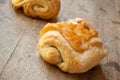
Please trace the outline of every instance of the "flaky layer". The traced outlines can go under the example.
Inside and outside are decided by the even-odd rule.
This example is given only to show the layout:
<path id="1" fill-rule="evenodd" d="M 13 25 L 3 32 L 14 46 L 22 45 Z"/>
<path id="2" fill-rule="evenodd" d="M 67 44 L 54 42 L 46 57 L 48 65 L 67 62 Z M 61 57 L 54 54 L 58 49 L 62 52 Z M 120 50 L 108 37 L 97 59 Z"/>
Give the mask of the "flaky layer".
<path id="1" fill-rule="evenodd" d="M 82 19 L 78 18 L 74 19 L 72 19 L 66 22 L 60 22 L 56 24 L 52 23 L 47 24 L 41 31 L 40 33 L 40 37 L 41 37 L 47 32 L 53 30 L 57 31 L 62 34 L 62 35 L 69 43 L 73 49 L 79 52 L 84 52 L 84 51 L 89 49 L 90 43 L 90 39 L 94 37 L 97 37 L 98 36 L 98 32 L 86 21 Z"/>
<path id="2" fill-rule="evenodd" d="M 11 0 L 12 2 L 13 7 L 16 9 L 20 8 L 21 6 L 23 8 L 24 12 L 24 14 L 28 15 L 26 16 L 37 17 L 45 19 L 49 19 L 54 18 L 58 15 L 60 8 L 60 1 L 58 0 Z"/>
<path id="3" fill-rule="evenodd" d="M 99 64 L 100 60 L 104 58 L 105 57 L 107 53 L 106 52 L 102 47 L 101 41 L 96 37 L 92 38 L 90 41 L 90 45 L 89 50 L 84 51 L 82 54 L 81 54 L 73 49 L 65 38 L 57 31 L 49 31 L 45 33 L 40 39 L 38 44 L 38 48 L 43 59 L 47 62 L 51 64 L 53 64 L 59 67 L 62 71 L 72 73 L 80 73 L 88 71 L 90 69 L 96 65 Z"/>
<path id="4" fill-rule="evenodd" d="M 47 62 L 51 64 L 53 64 L 59 67 L 62 71 L 72 73 L 80 73 L 88 71 L 90 69 L 99 63 L 107 54 L 106 50 L 103 48 L 102 43 L 100 39 L 98 39 L 98 34 L 97 32 L 89 23 L 82 19 L 78 18 L 74 19 L 72 19 L 66 22 L 52 23 L 47 24 L 41 31 L 40 34 L 40 39 L 38 44 L 38 48 L 43 59 Z"/>

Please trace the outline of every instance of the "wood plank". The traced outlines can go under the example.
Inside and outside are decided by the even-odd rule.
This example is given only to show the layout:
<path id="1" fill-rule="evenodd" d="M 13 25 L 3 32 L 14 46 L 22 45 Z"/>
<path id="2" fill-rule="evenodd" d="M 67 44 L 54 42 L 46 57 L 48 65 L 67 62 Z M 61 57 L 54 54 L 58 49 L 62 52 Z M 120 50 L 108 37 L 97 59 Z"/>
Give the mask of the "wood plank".
<path id="1" fill-rule="evenodd" d="M 29 17 L 24 16 L 22 12 L 21 11 L 17 11 L 15 12 L 11 6 L 10 2 L 9 0 L 7 1 L 2 0 L 4 1 L 0 1 L 0 75 L 1 75 L 5 68 L 11 57 L 14 52 L 14 51 L 17 46 L 17 44 L 18 44 L 21 37 L 26 29 L 31 29 L 31 27 L 28 27 L 33 25 L 35 24 L 36 26 L 37 24 L 40 25 L 39 21 L 28 18 Z M 33 24 L 31 25 L 30 22 L 31 24 L 31 19 L 32 20 Z M 25 22 L 26 21 L 28 22 Z M 44 22 L 43 23 L 44 25 Z"/>
<path id="2" fill-rule="evenodd" d="M 103 4 L 102 5 L 99 3 L 102 3 L 102 1 L 98 2 L 97 6 L 99 6 L 100 10 L 101 11 L 96 11 L 98 16 L 96 16 L 96 17 L 100 32 L 100 36 L 104 42 L 108 51 L 109 54 L 108 55 L 106 59 L 104 59 L 104 62 L 102 64 L 103 71 L 105 74 L 108 80 L 119 80 L 120 78 L 119 79 L 120 74 L 118 73 L 120 73 L 119 69 L 120 69 L 119 63 L 120 63 L 118 60 L 119 60 L 119 53 L 115 53 L 119 50 L 119 40 L 118 40 L 114 37 L 117 36 L 117 37 L 120 36 L 119 34 L 118 27 L 116 29 L 116 25 L 111 21 L 117 20 L 115 19 L 118 19 L 119 16 L 115 14 L 117 14 L 116 10 L 115 6 L 116 8 L 116 4 L 114 0 L 108 1 L 110 0 L 105 0 Z"/>
<path id="3" fill-rule="evenodd" d="M 9 0 L 0 0 L 0 80 L 120 80 L 120 28 L 120 23 L 119 25 L 120 19 L 120 0 L 61 0 L 61 10 L 59 14 L 57 19 L 50 20 L 46 21 L 39 19 L 34 19 L 27 17 L 23 14 L 21 10 L 19 10 L 15 12 L 12 8 Z M 108 55 L 100 64 L 89 71 L 85 73 L 81 74 L 71 74 L 65 73 L 61 71 L 56 67 L 49 64 L 43 61 L 41 57 L 40 58 L 39 53 L 37 50 L 37 45 L 39 33 L 40 29 L 47 23 L 50 22 L 65 21 L 71 18 L 77 18 L 75 17 L 80 17 L 85 19 L 89 21 L 98 31 L 99 32 L 99 36 L 103 41 L 105 43 L 105 47 L 108 51 Z"/>

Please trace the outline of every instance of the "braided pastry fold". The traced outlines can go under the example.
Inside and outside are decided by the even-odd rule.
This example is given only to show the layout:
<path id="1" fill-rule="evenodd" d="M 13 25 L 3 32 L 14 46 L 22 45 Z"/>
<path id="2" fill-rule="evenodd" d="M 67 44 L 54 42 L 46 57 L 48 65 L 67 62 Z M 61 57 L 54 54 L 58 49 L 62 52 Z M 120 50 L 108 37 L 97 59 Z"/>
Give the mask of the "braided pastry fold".
<path id="1" fill-rule="evenodd" d="M 50 23 L 47 24 L 40 32 L 40 39 L 38 44 L 38 48 L 43 59 L 44 60 L 49 63 L 55 65 L 59 67 L 62 71 L 72 73 L 80 73 L 88 71 L 90 69 L 98 64 L 107 54 L 106 50 L 103 48 L 101 40 L 98 37 L 98 33 L 89 23 L 84 20 L 80 18 L 75 18 L 77 19 L 72 19 L 66 22 Z"/>
<path id="2" fill-rule="evenodd" d="M 60 1 L 58 0 L 11 0 L 12 4 L 14 9 L 17 9 L 22 7 L 24 11 L 24 14 L 28 16 L 34 17 L 38 17 L 44 19 L 49 19 L 54 18 L 58 15 L 60 8 Z"/>

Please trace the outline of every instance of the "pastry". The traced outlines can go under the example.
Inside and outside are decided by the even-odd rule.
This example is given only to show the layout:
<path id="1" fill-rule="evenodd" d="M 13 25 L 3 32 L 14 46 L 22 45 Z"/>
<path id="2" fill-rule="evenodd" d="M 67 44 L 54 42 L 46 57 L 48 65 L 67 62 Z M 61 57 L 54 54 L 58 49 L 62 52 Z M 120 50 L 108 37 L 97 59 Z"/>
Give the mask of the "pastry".
<path id="1" fill-rule="evenodd" d="M 28 16 L 35 17 L 35 18 L 38 17 L 44 19 L 49 19 L 54 18 L 58 15 L 60 8 L 60 1 L 58 0 L 11 0 L 12 4 L 14 9 L 17 9 L 22 7 L 24 11 L 24 14 Z"/>
<path id="2" fill-rule="evenodd" d="M 103 48 L 101 40 L 98 37 L 98 32 L 86 21 L 80 18 L 75 18 L 77 19 L 71 19 L 66 22 L 50 23 L 49 23 L 46 25 L 44 27 L 40 32 L 40 39 L 38 45 L 38 49 L 42 58 L 47 62 L 54 65 L 58 66 L 62 71 L 72 73 L 82 73 L 87 71 L 95 66 L 107 55 L 107 51 Z"/>

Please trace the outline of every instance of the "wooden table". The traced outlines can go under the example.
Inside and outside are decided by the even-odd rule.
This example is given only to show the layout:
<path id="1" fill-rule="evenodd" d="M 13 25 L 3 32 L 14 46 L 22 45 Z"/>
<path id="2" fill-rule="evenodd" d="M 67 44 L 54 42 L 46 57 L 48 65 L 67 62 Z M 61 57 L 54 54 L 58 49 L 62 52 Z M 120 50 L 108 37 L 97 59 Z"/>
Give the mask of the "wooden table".
<path id="1" fill-rule="evenodd" d="M 120 0 L 61 0 L 61 10 L 57 18 L 55 19 L 46 21 L 41 19 L 33 19 L 24 15 L 22 11 L 23 10 L 18 10 L 15 12 L 12 7 L 10 1 L 11 0 L 0 0 L 0 80 L 120 80 Z M 65 21 L 71 18 L 77 18 L 75 17 L 80 17 L 85 19 L 91 23 L 98 31 L 99 32 L 99 36 L 102 40 L 104 43 L 105 48 L 108 50 L 108 56 L 104 58 L 100 64 L 92 69 L 85 73 L 77 74 L 71 74 L 65 73 L 61 71 L 56 67 L 49 64 L 43 61 L 39 55 L 37 48 L 38 39 L 39 33 L 41 29 L 46 23 L 51 22 Z"/>

